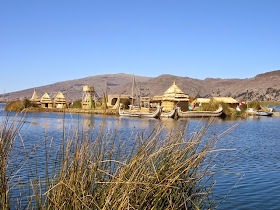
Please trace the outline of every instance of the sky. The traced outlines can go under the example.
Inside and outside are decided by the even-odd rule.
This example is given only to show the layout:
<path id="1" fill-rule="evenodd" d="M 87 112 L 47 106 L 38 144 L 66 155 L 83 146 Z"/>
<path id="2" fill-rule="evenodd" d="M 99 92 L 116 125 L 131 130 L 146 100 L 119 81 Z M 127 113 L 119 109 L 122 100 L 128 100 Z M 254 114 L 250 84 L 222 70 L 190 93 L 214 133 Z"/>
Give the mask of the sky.
<path id="1" fill-rule="evenodd" d="M 0 0 L 0 93 L 9 92 L 50 84 L 56 82 L 81 78 L 89 76 L 104 74 L 126 73 L 154 77 L 164 74 L 168 74 L 203 79 L 210 77 L 215 78 L 249 78 L 261 73 L 280 69 L 280 0 L 139 0 L 30 0 Z"/>

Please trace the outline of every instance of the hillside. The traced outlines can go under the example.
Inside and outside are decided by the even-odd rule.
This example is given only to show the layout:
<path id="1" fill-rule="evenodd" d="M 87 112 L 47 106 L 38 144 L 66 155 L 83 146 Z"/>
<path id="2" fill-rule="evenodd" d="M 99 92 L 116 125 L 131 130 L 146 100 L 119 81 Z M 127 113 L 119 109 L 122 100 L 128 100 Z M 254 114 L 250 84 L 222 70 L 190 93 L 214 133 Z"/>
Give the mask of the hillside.
<path id="1" fill-rule="evenodd" d="M 140 95 L 147 96 L 162 95 L 167 88 L 172 85 L 173 81 L 176 81 L 177 85 L 187 94 L 194 97 L 229 96 L 240 100 L 244 99 L 253 100 L 258 100 L 262 101 L 265 100 L 280 101 L 280 70 L 257 75 L 255 77 L 246 79 L 219 79 L 209 78 L 202 80 L 186 77 L 182 77 L 171 75 L 161 75 L 155 78 L 139 76 L 135 76 Z M 40 87 L 36 87 L 37 91 L 40 97 L 45 91 L 49 93 L 51 97 L 55 97 L 58 91 L 62 91 L 68 99 L 74 100 L 82 97 L 82 85 L 92 85 L 100 96 L 104 93 L 106 86 L 106 82 L 108 82 L 108 94 L 131 94 L 132 81 L 133 75 L 127 74 L 110 74 L 105 75 L 99 75 L 70 81 L 60 82 L 45 86 Z M 33 92 L 33 88 L 6 94 L 4 98 L 11 100 L 27 98 L 30 98 Z M 3 98 L 0 94 L 0 99 Z"/>
<path id="2" fill-rule="evenodd" d="M 82 94 L 82 87 L 85 85 L 89 85 L 94 86 L 96 92 L 101 96 L 103 92 L 105 92 L 106 87 L 106 83 L 109 83 L 107 88 L 108 92 L 116 88 L 125 86 L 129 82 L 133 80 L 133 74 L 106 74 L 104 75 L 100 75 L 83 78 L 79 79 L 60 82 L 44 86 L 37 87 L 32 87 L 32 88 L 20 91 L 8 93 L 5 94 L 5 100 L 14 100 L 28 98 L 32 96 L 34 88 L 36 88 L 37 92 L 40 98 L 45 92 L 49 93 L 50 97 L 54 98 L 59 90 L 63 93 L 67 99 L 73 100 L 81 98 Z M 135 76 L 136 80 L 140 82 L 146 81 L 152 78 L 149 77 Z M 0 99 L 3 99 L 3 95 L 0 95 Z"/>

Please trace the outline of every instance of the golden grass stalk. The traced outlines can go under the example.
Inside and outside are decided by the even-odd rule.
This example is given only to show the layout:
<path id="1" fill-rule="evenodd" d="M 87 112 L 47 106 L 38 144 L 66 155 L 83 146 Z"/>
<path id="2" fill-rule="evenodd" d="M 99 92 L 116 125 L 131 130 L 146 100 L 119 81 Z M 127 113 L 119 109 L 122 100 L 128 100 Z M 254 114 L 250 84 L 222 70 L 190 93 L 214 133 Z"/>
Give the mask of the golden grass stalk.
<path id="1" fill-rule="evenodd" d="M 53 208 L 66 209 L 124 209 L 128 208 L 137 209 L 159 209 L 212 208 L 215 204 L 212 194 L 212 189 L 215 183 L 211 178 L 213 174 L 212 154 L 218 152 L 215 148 L 215 144 L 218 140 L 218 136 L 204 138 L 213 122 L 212 118 L 203 124 L 198 130 L 188 135 L 188 126 L 167 133 L 159 123 L 147 136 L 136 132 L 133 138 L 125 139 L 117 135 L 117 130 L 111 133 L 106 131 L 101 127 L 97 136 L 84 131 L 82 136 L 77 129 L 65 139 L 65 145 L 60 147 L 57 156 L 57 163 L 53 172 L 44 185 L 45 191 L 39 179 L 33 182 L 34 195 L 38 208 L 53 209 Z"/>
<path id="2" fill-rule="evenodd" d="M 13 151 L 15 144 L 16 139 L 22 126 L 25 121 L 25 114 L 17 114 L 11 120 L 9 114 L 3 116 L 0 126 L 0 209 L 8 209 L 10 205 L 9 203 L 10 197 L 10 193 L 12 186 L 13 188 L 12 180 L 18 172 L 21 166 L 20 164 L 25 164 L 20 160 L 15 164 L 11 164 L 11 160 L 16 157 L 19 153 L 14 153 Z"/>
<path id="3" fill-rule="evenodd" d="M 168 132 L 163 127 L 160 123 L 148 133 L 141 133 L 133 131 L 129 137 L 123 136 L 117 130 L 109 131 L 105 130 L 105 123 L 99 128 L 98 132 L 88 129 L 79 130 L 79 126 L 69 131 L 64 126 L 62 143 L 57 151 L 54 150 L 53 139 L 49 139 L 46 135 L 40 146 L 44 146 L 46 154 L 38 154 L 45 157 L 45 176 L 42 178 L 42 173 L 38 171 L 38 165 L 43 163 L 37 161 L 37 145 L 28 154 L 35 156 L 35 165 L 30 165 L 30 177 L 22 177 L 22 179 L 29 179 L 30 192 L 26 192 L 24 200 L 28 201 L 25 208 L 48 209 L 171 209 L 195 209 L 215 207 L 215 201 L 212 194 L 212 189 L 216 183 L 213 179 L 214 171 L 213 159 L 218 151 L 222 151 L 216 149 L 216 142 L 224 135 L 228 133 L 230 129 L 219 135 L 209 135 L 209 130 L 213 123 L 214 119 L 203 121 L 191 133 L 187 125 Z M 0 160 L 1 172 L 0 176 L 1 209 L 9 208 L 9 193 L 11 189 L 11 178 L 16 171 L 14 168 L 9 169 L 8 161 L 13 157 L 12 153 L 16 137 L 24 122 L 23 118 L 15 118 L 11 123 L 8 119 L 4 119 L 1 125 Z M 22 160 L 15 168 L 21 168 L 20 164 L 25 164 Z"/>

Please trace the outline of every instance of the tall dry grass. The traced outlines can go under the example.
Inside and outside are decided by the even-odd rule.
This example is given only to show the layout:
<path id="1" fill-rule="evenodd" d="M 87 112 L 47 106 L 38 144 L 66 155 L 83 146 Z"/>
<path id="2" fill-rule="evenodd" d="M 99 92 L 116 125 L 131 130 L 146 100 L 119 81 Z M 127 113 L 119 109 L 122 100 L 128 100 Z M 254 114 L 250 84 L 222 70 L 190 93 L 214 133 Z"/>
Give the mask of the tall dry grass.
<path id="1" fill-rule="evenodd" d="M 35 179 L 32 184 L 34 197 L 37 207 L 49 209 L 57 208 L 62 209 L 129 209 L 165 209 L 208 208 L 215 207 L 215 202 L 211 192 L 214 186 L 212 164 L 213 153 L 217 152 L 215 146 L 218 139 L 217 136 L 210 136 L 206 139 L 204 138 L 214 121 L 210 120 L 204 123 L 201 127 L 186 138 L 187 127 L 180 128 L 167 134 L 159 124 L 147 135 L 138 133 L 135 138 L 126 139 L 118 138 L 117 131 L 108 134 L 102 126 L 97 136 L 93 136 L 90 132 L 81 134 L 77 131 L 65 138 L 65 145 L 60 147 L 57 156 L 57 164 L 53 170 L 53 174 L 49 176 L 45 183 Z"/>
<path id="2" fill-rule="evenodd" d="M 167 133 L 159 123 L 150 133 L 133 133 L 128 137 L 120 135 L 117 130 L 110 132 L 105 129 L 105 123 L 99 129 L 98 134 L 89 130 L 80 130 L 78 125 L 75 129 L 67 131 L 64 126 L 62 143 L 56 152 L 52 141 L 45 137 L 44 143 L 45 154 L 35 154 L 35 165 L 30 166 L 33 173 L 29 183 L 31 190 L 26 196 L 27 204 L 20 208 L 37 209 L 159 209 L 186 209 L 215 208 L 215 201 L 211 191 L 215 184 L 213 166 L 213 159 L 218 151 L 215 144 L 221 136 L 209 135 L 209 130 L 213 123 L 214 119 L 210 119 L 197 127 L 193 132 L 189 133 L 188 126 L 181 127 Z M 5 204 L 1 208 L 9 208 L 9 189 L 6 177 L 8 172 L 4 170 L 1 174 L 1 184 L 4 184 L 1 190 L 1 203 Z M 9 133 L 9 146 L 2 150 L 4 155 L 8 159 L 15 135 L 17 135 L 22 123 L 12 129 L 3 128 L 4 133 Z M 36 155 L 45 156 L 45 176 L 39 174 L 37 164 L 43 164 L 36 161 Z M 1 163 L 5 169 L 5 162 Z"/>
<path id="3" fill-rule="evenodd" d="M 19 132 L 25 121 L 25 114 L 18 114 L 12 118 L 8 115 L 4 115 L 1 122 L 0 127 L 0 209 L 9 209 L 10 205 L 10 192 L 12 189 L 13 185 L 12 183 L 15 176 L 23 163 L 22 160 L 18 160 L 18 162 L 14 164 L 12 163 L 12 159 L 14 159 L 18 156 L 18 152 L 14 153 L 15 142 L 18 137 Z"/>

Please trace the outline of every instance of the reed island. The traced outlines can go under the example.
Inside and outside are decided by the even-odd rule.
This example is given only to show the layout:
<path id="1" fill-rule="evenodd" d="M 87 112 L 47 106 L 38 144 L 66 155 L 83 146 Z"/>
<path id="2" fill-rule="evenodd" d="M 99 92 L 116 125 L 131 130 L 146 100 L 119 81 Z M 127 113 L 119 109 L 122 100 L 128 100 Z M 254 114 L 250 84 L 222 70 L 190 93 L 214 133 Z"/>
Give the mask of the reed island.
<path id="1" fill-rule="evenodd" d="M 270 116 L 274 115 L 278 116 L 278 113 L 273 113 L 274 109 L 260 106 L 263 103 L 256 101 L 238 101 L 231 97 L 219 97 L 203 98 L 191 97 L 183 92 L 175 82 L 161 95 L 157 95 L 152 97 L 140 97 L 134 82 L 131 95 L 117 94 L 111 94 L 103 93 L 101 97 L 98 95 L 93 86 L 83 86 L 81 93 L 81 99 L 73 101 L 67 99 L 61 91 L 59 91 L 53 100 L 46 91 L 40 98 L 35 88 L 32 96 L 21 101 L 10 101 L 5 108 L 8 111 L 44 112 L 59 112 L 80 113 L 117 115 L 129 117 L 160 118 L 176 118 L 209 117 L 245 117 L 249 115 Z"/>

